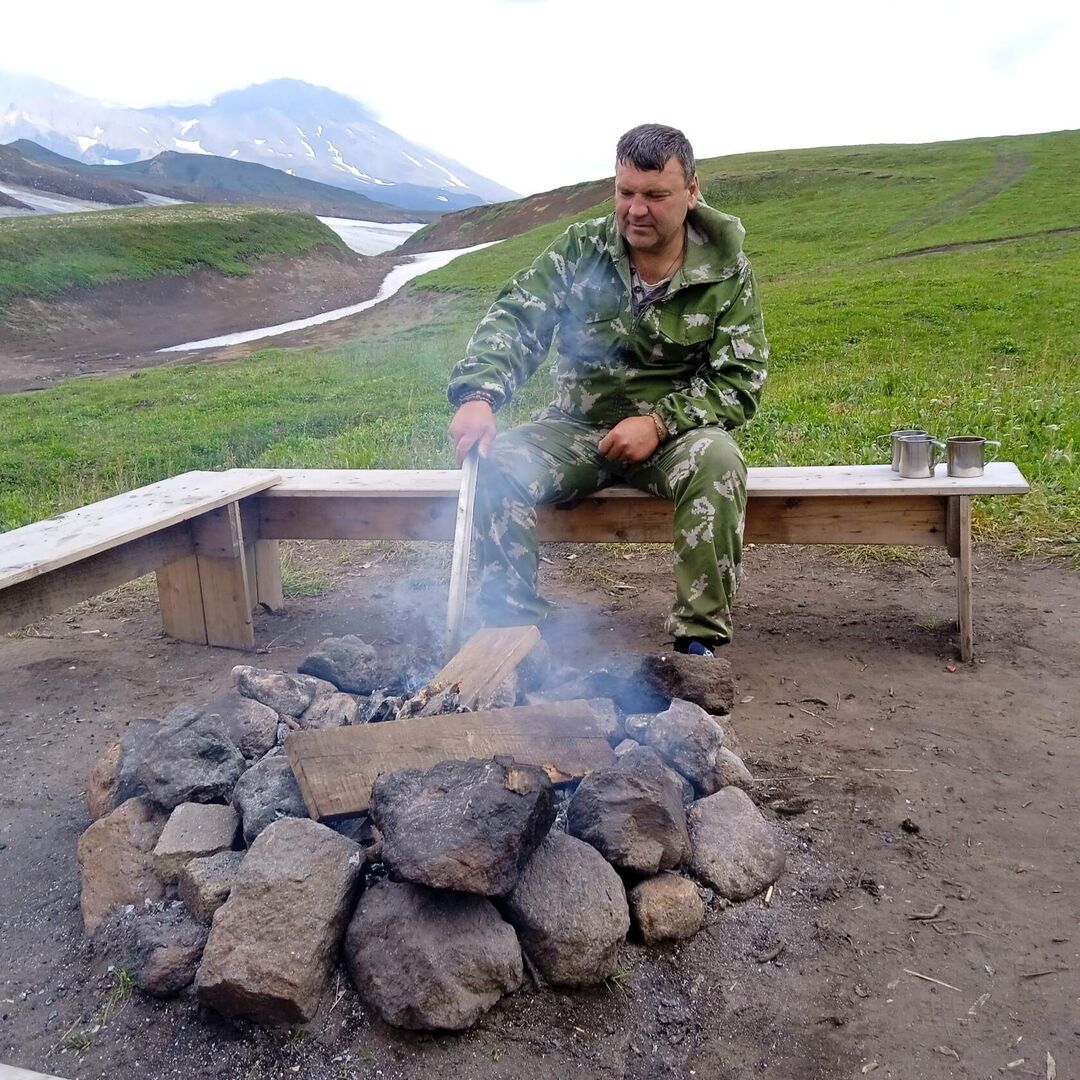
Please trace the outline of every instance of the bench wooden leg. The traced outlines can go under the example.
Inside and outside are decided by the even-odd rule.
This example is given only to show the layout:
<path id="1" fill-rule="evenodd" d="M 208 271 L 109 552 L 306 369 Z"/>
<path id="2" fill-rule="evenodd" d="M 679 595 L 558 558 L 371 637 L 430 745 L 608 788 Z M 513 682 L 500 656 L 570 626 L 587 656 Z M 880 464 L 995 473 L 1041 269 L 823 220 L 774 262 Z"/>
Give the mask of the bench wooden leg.
<path id="1" fill-rule="evenodd" d="M 171 636 L 194 643 L 241 649 L 253 649 L 255 644 L 252 618 L 254 573 L 249 573 L 239 508 L 234 502 L 192 520 L 192 537 L 196 553 L 159 568 L 157 575 L 164 630 Z"/>
<path id="2" fill-rule="evenodd" d="M 968 663 L 973 657 L 973 640 L 971 500 L 969 496 L 952 496 L 948 498 L 947 515 L 947 536 L 949 553 L 953 556 L 957 577 L 957 595 L 960 660 Z"/>
<path id="3" fill-rule="evenodd" d="M 254 601 L 249 582 L 245 545 L 238 504 L 234 502 L 195 519 L 193 531 L 202 595 L 207 644 L 242 649 L 253 649 L 255 644 L 252 611 Z"/>
<path id="4" fill-rule="evenodd" d="M 207 641 L 202 592 L 197 557 L 193 554 L 158 568 L 156 574 L 160 608 L 164 632 L 179 640 L 206 645 Z"/>
<path id="5" fill-rule="evenodd" d="M 255 593 L 256 602 L 272 612 L 280 611 L 284 606 L 284 601 L 279 546 L 278 540 L 258 540 L 253 544 L 256 586 Z"/>

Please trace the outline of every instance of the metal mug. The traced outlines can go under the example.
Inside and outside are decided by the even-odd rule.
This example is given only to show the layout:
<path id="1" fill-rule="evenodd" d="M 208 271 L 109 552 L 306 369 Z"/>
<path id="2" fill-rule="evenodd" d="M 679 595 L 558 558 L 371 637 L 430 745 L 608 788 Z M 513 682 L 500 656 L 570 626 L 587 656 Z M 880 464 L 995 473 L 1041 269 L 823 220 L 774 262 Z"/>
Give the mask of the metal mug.
<path id="1" fill-rule="evenodd" d="M 945 451 L 945 444 L 929 435 L 913 435 L 900 438 L 898 469 L 899 475 L 904 478 L 933 478 L 938 459 L 937 449 Z"/>
<path id="2" fill-rule="evenodd" d="M 1000 448 L 1000 442 L 977 436 L 954 436 L 946 439 L 947 472 L 949 476 L 963 478 L 975 477 L 983 475 L 986 462 L 984 458 L 985 446 L 990 445 Z M 995 460 L 998 456 L 996 451 L 990 461 Z"/>
<path id="3" fill-rule="evenodd" d="M 878 439 L 890 439 L 891 445 L 891 471 L 899 471 L 900 449 L 900 440 L 905 437 L 918 436 L 929 436 L 927 431 L 920 429 L 898 429 L 885 435 L 879 436 Z"/>

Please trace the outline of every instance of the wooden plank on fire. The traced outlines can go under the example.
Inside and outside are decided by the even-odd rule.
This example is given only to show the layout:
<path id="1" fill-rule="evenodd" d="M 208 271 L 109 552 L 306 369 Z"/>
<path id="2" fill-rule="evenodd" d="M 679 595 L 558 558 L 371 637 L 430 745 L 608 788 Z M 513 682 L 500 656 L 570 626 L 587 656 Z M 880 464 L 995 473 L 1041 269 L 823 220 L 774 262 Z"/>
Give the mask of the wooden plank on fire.
<path id="1" fill-rule="evenodd" d="M 541 635 L 536 625 L 499 628 L 485 628 L 477 631 L 430 682 L 428 686 L 441 688 L 441 692 L 435 693 L 420 712 L 421 717 L 440 713 L 444 693 L 457 685 L 459 705 L 469 709 L 481 709 L 490 708 L 495 693 L 512 674 L 519 664 L 540 643 Z"/>
<path id="2" fill-rule="evenodd" d="M 450 714 L 331 729 L 292 732 L 285 742 L 286 753 L 312 819 L 367 810 L 373 783 L 379 774 L 405 767 L 429 768 L 444 760 L 484 759 L 506 754 L 519 763 L 541 766 L 556 784 L 579 778 L 596 769 L 613 765 L 616 759 L 607 739 L 609 723 L 588 701 L 578 700 L 466 713 Z"/>

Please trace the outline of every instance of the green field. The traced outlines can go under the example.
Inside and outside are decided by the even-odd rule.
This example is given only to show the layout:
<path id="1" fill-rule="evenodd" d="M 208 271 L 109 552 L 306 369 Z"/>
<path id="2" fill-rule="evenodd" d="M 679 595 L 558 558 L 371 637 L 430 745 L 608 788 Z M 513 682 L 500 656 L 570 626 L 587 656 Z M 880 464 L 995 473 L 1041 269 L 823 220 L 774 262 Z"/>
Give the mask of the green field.
<path id="1" fill-rule="evenodd" d="M 193 205 L 128 208 L 90 213 L 54 214 L 0 220 L 0 320 L 7 305 L 16 297 L 51 297 L 73 288 L 98 285 L 119 280 L 141 280 L 163 274 L 182 275 L 203 267 L 234 275 L 246 274 L 253 259 L 272 255 L 295 256 L 324 245 L 347 251 L 343 242 L 328 228 L 311 215 L 258 208 Z"/>
<path id="2" fill-rule="evenodd" d="M 702 183 L 711 204 L 742 216 L 762 293 L 773 354 L 763 408 L 740 438 L 750 464 L 838 464 L 881 460 L 877 436 L 897 426 L 924 426 L 939 435 L 982 434 L 1003 440 L 1003 456 L 1018 462 L 1035 489 L 1027 498 L 994 498 L 977 507 L 977 529 L 1016 550 L 1077 554 L 1080 520 L 1080 232 L 1054 232 L 1080 227 L 1080 192 L 1070 165 L 1080 159 L 1080 132 L 929 145 L 832 148 L 730 157 L 701 162 Z M 186 469 L 236 466 L 447 467 L 445 383 L 450 368 L 499 285 L 568 223 L 556 221 L 420 278 L 414 287 L 441 292 L 440 314 L 385 336 L 316 351 L 265 350 L 238 364 L 170 367 L 0 399 L 0 522 L 6 528 Z M 547 382 L 540 372 L 506 418 L 512 422 L 546 399 Z M 975 244 L 911 257 L 894 257 L 933 245 Z"/>

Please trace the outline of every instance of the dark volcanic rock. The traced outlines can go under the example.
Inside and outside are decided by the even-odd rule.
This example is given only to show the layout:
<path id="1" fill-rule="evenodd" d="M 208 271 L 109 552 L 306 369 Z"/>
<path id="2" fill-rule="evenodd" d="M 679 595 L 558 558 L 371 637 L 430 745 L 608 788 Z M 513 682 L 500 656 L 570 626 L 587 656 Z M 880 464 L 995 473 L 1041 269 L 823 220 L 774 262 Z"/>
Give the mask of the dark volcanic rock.
<path id="1" fill-rule="evenodd" d="M 656 714 L 646 729 L 646 740 L 672 768 L 691 781 L 699 795 L 710 795 L 726 785 L 724 767 L 720 753 L 724 743 L 724 732 L 718 723 L 700 707 L 690 702 L 675 700 L 666 711 Z"/>
<path id="2" fill-rule="evenodd" d="M 317 697 L 299 718 L 300 726 L 305 729 L 319 729 L 346 726 L 356 723 L 358 716 L 357 700 L 348 694 L 338 692 Z"/>
<path id="3" fill-rule="evenodd" d="M 644 943 L 649 944 L 665 941 L 686 939 L 696 934 L 703 924 L 705 908 L 697 886 L 693 881 L 673 874 L 662 874 L 638 883 L 628 893 L 629 906 L 633 921 Z"/>
<path id="4" fill-rule="evenodd" d="M 522 946 L 545 980 L 555 985 L 578 986 L 603 981 L 617 969 L 618 949 L 631 925 L 624 887 L 617 873 L 592 846 L 564 833 L 550 832 L 527 863 L 520 880 L 501 905 L 505 917 L 517 930 Z"/>
<path id="5" fill-rule="evenodd" d="M 233 668 L 231 673 L 239 694 L 264 704 L 279 713 L 296 718 L 301 716 L 320 692 L 333 692 L 337 689 L 330 684 L 319 685 L 319 681 L 305 676 L 295 677 L 283 672 L 242 665 Z"/>
<path id="6" fill-rule="evenodd" d="M 687 779 L 674 769 L 670 767 L 652 747 L 635 745 L 618 754 L 617 767 L 629 770 L 671 784 L 678 791 L 684 807 L 688 807 L 696 798 L 693 786 Z"/>
<path id="7" fill-rule="evenodd" d="M 243 755 L 249 759 L 261 757 L 275 745 L 277 725 L 279 721 L 277 711 L 232 689 L 220 695 L 206 705 L 201 715 L 235 743 Z"/>
<path id="8" fill-rule="evenodd" d="M 117 807 L 130 798 L 143 797 L 147 794 L 144 786 L 137 777 L 137 771 L 142 759 L 143 750 L 147 741 L 163 727 L 163 720 L 149 718 L 135 718 L 128 723 L 120 738 L 120 752 L 116 786 L 113 795 L 113 806 Z M 194 716 L 187 716 L 186 720 L 196 719 Z"/>
<path id="9" fill-rule="evenodd" d="M 162 808 L 170 810 L 184 802 L 210 802 L 228 799 L 236 782 L 246 766 L 246 761 L 234 743 L 224 735 L 208 720 L 201 717 L 180 725 L 162 725 L 139 746 L 135 778 L 148 797 Z"/>
<path id="10" fill-rule="evenodd" d="M 152 854 L 167 819 L 146 799 L 132 799 L 90 825 L 78 841 L 77 854 L 81 869 L 81 908 L 86 932 L 92 935 L 109 909 L 114 906 L 132 904 L 141 906 L 145 900 L 157 901 L 165 896 L 165 887 L 155 874 Z"/>
<path id="11" fill-rule="evenodd" d="M 365 892 L 352 919 L 345 940 L 344 955 L 352 980 L 362 997 L 388 1023 L 404 1028 L 460 1030 L 471 1026 L 506 993 L 516 990 L 521 985 L 523 968 L 521 950 L 513 928 L 501 918 L 490 900 L 479 896 L 428 889 L 422 886 L 383 880 Z"/>
<path id="12" fill-rule="evenodd" d="M 734 682 L 729 661 L 719 657 L 690 656 L 673 652 L 644 658 L 638 670 L 638 679 L 645 689 L 668 700 L 681 699 L 695 703 L 712 715 L 725 715 L 731 712 L 734 700 Z"/>
<path id="13" fill-rule="evenodd" d="M 233 792 L 233 804 L 243 820 L 243 834 L 245 843 L 251 845 L 257 836 L 272 823 L 283 818 L 305 818 L 309 815 L 300 790 L 288 761 L 284 756 L 265 758 L 248 769 L 237 783 Z"/>
<path id="14" fill-rule="evenodd" d="M 121 916 L 118 920 L 117 934 L 120 952 L 119 965 L 128 971 L 136 985 L 147 994 L 164 998 L 176 995 L 193 982 L 208 935 L 207 927 L 196 921 L 180 904 L 172 904 L 161 910 L 139 911 Z"/>
<path id="15" fill-rule="evenodd" d="M 620 869 L 634 873 L 651 875 L 682 865 L 689 853 L 689 840 L 680 789 L 664 776 L 650 776 L 621 767 L 593 771 L 581 781 L 569 804 L 566 831 L 594 846 L 607 860 Z"/>
<path id="16" fill-rule="evenodd" d="M 729 900 L 747 900 L 762 891 L 779 877 L 785 862 L 785 855 L 772 829 L 749 797 L 740 788 L 729 786 L 714 794 L 697 802 L 689 810 L 688 821 L 692 850 L 690 867 L 695 877 Z"/>
<path id="17" fill-rule="evenodd" d="M 504 895 L 517 881 L 521 867 L 555 820 L 551 784 L 544 770 L 500 758 L 491 760 L 444 761 L 429 770 L 403 769 L 379 776 L 373 787 L 370 814 L 384 837 L 382 856 L 393 878 L 439 888 L 495 896 Z"/>
<path id="18" fill-rule="evenodd" d="M 355 635 L 346 635 L 339 638 L 329 638 L 320 643 L 312 653 L 304 659 L 298 667 L 298 671 L 330 682 L 339 689 L 348 693 L 368 695 L 379 685 L 380 677 L 377 653 L 374 648 Z"/>
<path id="19" fill-rule="evenodd" d="M 260 1023 L 303 1023 L 313 1018 L 336 961 L 358 883 L 361 860 L 360 851 L 352 842 L 312 820 L 287 818 L 272 824 L 258 837 L 242 863 L 228 900 L 215 914 L 196 982 L 200 1003 L 228 1016 L 245 1017 Z"/>

